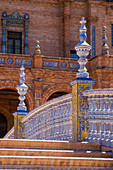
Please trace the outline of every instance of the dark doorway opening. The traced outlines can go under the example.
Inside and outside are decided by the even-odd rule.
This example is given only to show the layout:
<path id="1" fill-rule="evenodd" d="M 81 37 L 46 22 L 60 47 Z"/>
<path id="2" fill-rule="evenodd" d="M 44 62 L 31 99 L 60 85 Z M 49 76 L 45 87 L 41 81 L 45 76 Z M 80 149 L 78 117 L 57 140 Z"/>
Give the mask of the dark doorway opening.
<path id="1" fill-rule="evenodd" d="M 52 100 L 50 99 L 56 98 L 62 96 L 66 94 L 69 94 L 65 92 L 56 92 L 54 93 L 49 97 L 47 101 Z"/>
<path id="2" fill-rule="evenodd" d="M 0 138 L 3 138 L 7 132 L 7 121 L 4 115 L 0 113 Z"/>

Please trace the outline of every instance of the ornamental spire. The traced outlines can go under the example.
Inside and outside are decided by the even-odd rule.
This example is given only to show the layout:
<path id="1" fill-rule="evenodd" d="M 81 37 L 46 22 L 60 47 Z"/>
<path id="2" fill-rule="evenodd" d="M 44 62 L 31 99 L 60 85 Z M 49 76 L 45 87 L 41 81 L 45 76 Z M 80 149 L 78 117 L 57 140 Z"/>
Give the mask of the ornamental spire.
<path id="1" fill-rule="evenodd" d="M 107 41 L 106 32 L 106 26 L 103 26 L 103 35 L 102 42 L 103 40 L 102 50 L 101 54 L 104 55 L 105 54 L 109 54 L 109 48 L 106 42 Z"/>
<path id="2" fill-rule="evenodd" d="M 80 66 L 80 67 L 77 74 L 77 78 L 89 78 L 89 73 L 88 73 L 86 68 L 85 65 L 87 62 L 86 56 L 88 55 L 91 48 L 91 47 L 86 41 L 87 37 L 86 32 L 87 30 L 85 25 L 86 21 L 85 22 L 84 18 L 83 16 L 81 22 L 80 20 L 81 25 L 80 32 L 80 38 L 79 36 L 80 40 L 80 44 L 79 42 L 75 47 L 76 52 L 77 50 L 77 55 L 80 57 L 78 61 L 78 62 Z"/>
<path id="3" fill-rule="evenodd" d="M 38 39 L 36 42 L 35 51 L 35 55 L 40 54 L 41 54 L 40 47 Z"/>
<path id="4" fill-rule="evenodd" d="M 19 98 L 20 102 L 18 107 L 17 108 L 18 111 L 26 111 L 27 109 L 25 105 L 24 101 L 26 97 L 24 96 L 27 92 L 28 87 L 26 86 L 24 82 L 25 82 L 25 77 L 24 79 L 25 75 L 24 71 L 25 69 L 23 65 L 22 65 L 20 69 L 21 70 L 20 77 L 20 85 L 18 85 L 16 89 L 18 90 L 18 94 L 20 95 Z"/>

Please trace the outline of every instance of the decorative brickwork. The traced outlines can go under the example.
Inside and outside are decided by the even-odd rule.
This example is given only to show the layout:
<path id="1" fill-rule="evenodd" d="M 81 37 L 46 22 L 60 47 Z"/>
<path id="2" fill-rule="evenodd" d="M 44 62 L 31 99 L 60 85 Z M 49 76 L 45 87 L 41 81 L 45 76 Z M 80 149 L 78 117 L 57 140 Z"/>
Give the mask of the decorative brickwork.
<path id="1" fill-rule="evenodd" d="M 35 0 L 27 2 L 18 0 L 17 3 L 10 3 L 10 0 L 4 0 L 0 7 L 1 15 L 1 20 L 3 18 L 7 20 L 7 18 L 12 16 L 19 17 L 14 21 L 15 17 L 11 18 L 8 22 L 8 24 L 10 20 L 11 25 L 5 26 L 4 23 L 0 27 L 1 32 L 0 36 L 4 35 L 3 36 L 2 41 L 2 45 L 0 41 L 0 46 L 1 46 L 5 45 L 7 49 L 7 30 L 18 32 L 22 32 L 23 36 L 22 38 L 23 44 L 22 42 L 22 47 L 24 50 L 24 44 L 28 51 L 28 55 L 33 55 L 35 50 L 34 48 L 36 40 L 40 40 L 41 51 L 43 55 L 54 57 L 70 57 L 70 50 L 74 50 L 74 46 L 78 43 L 79 39 L 78 34 L 79 26 L 79 22 L 80 18 L 84 16 L 88 22 L 87 26 L 88 30 L 88 42 L 91 42 L 92 47 L 92 26 L 96 27 L 95 28 L 95 44 L 96 42 L 95 50 L 95 54 L 97 55 L 101 54 L 102 38 L 102 28 L 104 25 L 108 27 L 107 28 L 108 46 L 110 47 L 110 55 L 113 51 L 111 44 L 111 24 L 113 24 L 113 9 L 112 11 L 113 2 L 97 1 L 87 1 L 82 0 L 78 1 L 71 0 L 67 1 L 62 0 L 56 1 L 58 0 L 53 0 L 50 2 L 49 0 L 45 1 L 39 1 L 41 0 L 35 1 Z M 18 29 L 13 23 L 17 22 L 17 25 L 20 25 Z M 29 21 L 29 30 L 28 30 L 26 22 Z M 25 31 L 24 29 L 21 25 L 25 25 Z M 92 59 L 92 51 L 90 56 Z M 38 20 L 36 19 L 38 14 Z M 25 33 L 25 39 L 23 38 Z M 6 37 L 4 38 L 5 33 Z M 9 8 L 6 7 L 9 6 Z M 5 13 L 4 11 L 5 8 Z"/>
<path id="2" fill-rule="evenodd" d="M 71 85 L 69 84 L 55 84 L 51 86 L 50 86 L 46 89 L 45 90 L 42 96 L 42 103 L 41 101 L 42 104 L 46 102 L 49 97 L 54 93 L 60 91 L 66 92 L 69 93 L 71 92 Z"/>

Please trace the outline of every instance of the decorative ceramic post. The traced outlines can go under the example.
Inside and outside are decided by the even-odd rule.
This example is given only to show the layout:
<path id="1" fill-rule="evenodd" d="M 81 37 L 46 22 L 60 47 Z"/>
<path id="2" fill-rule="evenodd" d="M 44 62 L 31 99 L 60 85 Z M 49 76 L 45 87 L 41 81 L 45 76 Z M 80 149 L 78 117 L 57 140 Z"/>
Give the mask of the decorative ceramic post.
<path id="1" fill-rule="evenodd" d="M 35 51 L 35 55 L 40 54 L 41 54 L 40 47 L 38 39 L 36 42 Z"/>
<path id="2" fill-rule="evenodd" d="M 24 126 L 21 122 L 21 120 L 28 112 L 24 102 L 25 98 L 25 95 L 27 92 L 28 87 L 26 86 L 24 82 L 25 82 L 25 78 L 24 77 L 25 75 L 24 70 L 24 66 L 22 65 L 20 69 L 21 70 L 20 77 L 20 85 L 17 86 L 17 89 L 20 96 L 19 97 L 20 102 L 18 108 L 17 106 L 17 111 L 13 114 L 14 116 L 14 138 L 18 139 L 23 138 L 24 138 Z"/>
<path id="3" fill-rule="evenodd" d="M 102 41 L 103 39 L 102 52 L 101 53 L 102 55 L 109 54 L 109 48 L 106 42 L 107 41 L 106 32 L 106 26 L 104 26 L 103 29 L 103 36 Z"/>
<path id="4" fill-rule="evenodd" d="M 80 32 L 80 43 L 75 46 L 76 52 L 77 50 L 77 55 L 80 57 L 78 61 L 80 67 L 77 74 L 77 78 L 71 82 L 72 88 L 72 103 L 73 107 L 72 116 L 72 127 L 73 141 L 80 141 L 84 139 L 84 137 L 88 137 L 88 133 L 89 129 L 87 118 L 88 104 L 87 98 L 82 96 L 84 95 L 81 93 L 85 90 L 90 90 L 94 87 L 93 86 L 94 81 L 90 78 L 89 77 L 89 73 L 88 73 L 86 68 L 85 65 L 87 62 L 86 56 L 88 55 L 91 48 L 91 47 L 86 41 L 87 36 L 86 33 L 87 30 L 85 25 L 86 21 L 85 22 L 84 18 L 83 16 L 81 22 L 80 20 L 81 25 Z"/>
<path id="5" fill-rule="evenodd" d="M 2 14 L 2 53 L 5 54 L 6 52 L 6 25 L 7 13 L 4 11 Z"/>

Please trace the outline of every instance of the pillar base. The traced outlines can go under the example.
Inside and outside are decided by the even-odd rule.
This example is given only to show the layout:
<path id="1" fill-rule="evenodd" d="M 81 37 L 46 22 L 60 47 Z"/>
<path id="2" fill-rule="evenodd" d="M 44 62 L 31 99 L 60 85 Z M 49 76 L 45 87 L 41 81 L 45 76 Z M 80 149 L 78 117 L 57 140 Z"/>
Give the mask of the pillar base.
<path id="1" fill-rule="evenodd" d="M 87 112 L 89 108 L 87 97 L 84 97 L 82 92 L 86 90 L 91 90 L 93 87 L 93 85 L 95 81 L 90 78 L 78 78 L 74 80 L 70 83 L 72 86 L 72 109 L 73 107 L 72 112 L 72 129 L 73 141 L 77 142 L 78 141 L 83 141 L 85 137 L 88 137 L 89 127 L 87 116 Z"/>
<path id="2" fill-rule="evenodd" d="M 24 124 L 22 124 L 21 120 L 25 115 L 29 113 L 28 111 L 17 111 L 13 113 L 14 117 L 14 138 L 17 139 L 23 139 L 24 137 Z"/>

